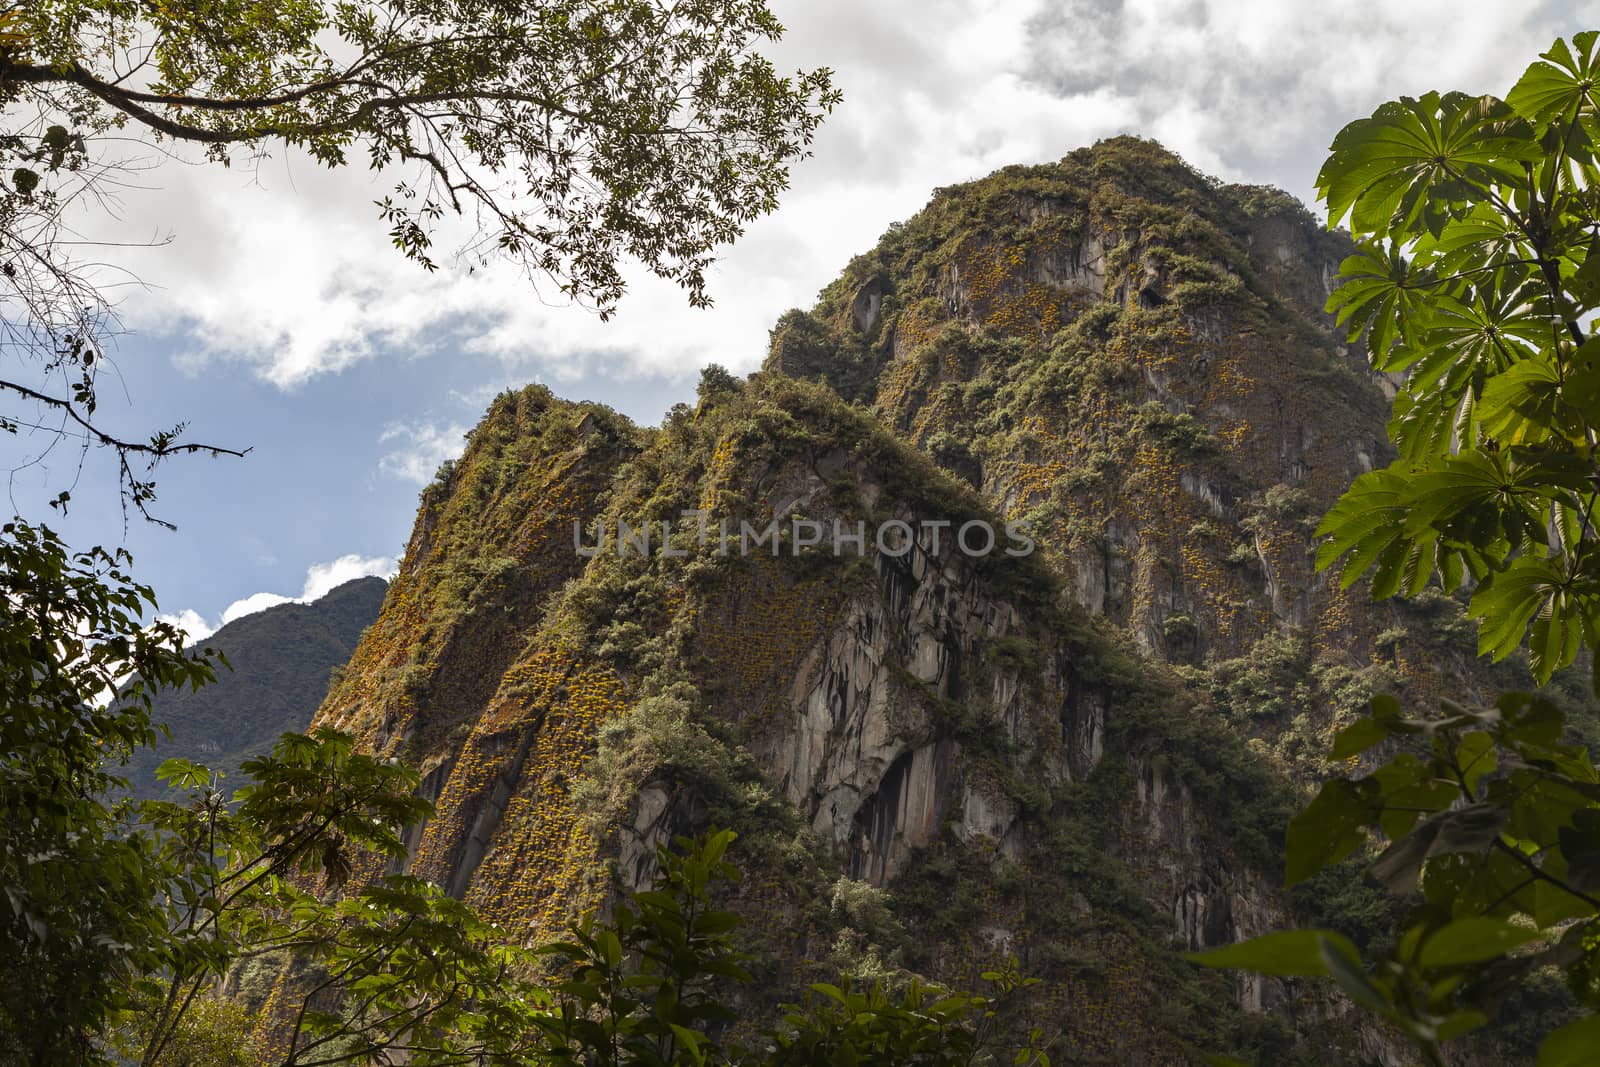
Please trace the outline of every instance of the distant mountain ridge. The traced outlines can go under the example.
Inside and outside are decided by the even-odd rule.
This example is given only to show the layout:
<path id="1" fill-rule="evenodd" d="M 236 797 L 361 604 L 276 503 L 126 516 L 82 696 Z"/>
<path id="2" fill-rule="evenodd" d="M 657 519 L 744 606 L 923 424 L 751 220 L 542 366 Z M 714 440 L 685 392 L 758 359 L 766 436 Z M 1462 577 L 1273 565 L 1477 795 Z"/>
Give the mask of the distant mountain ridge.
<path id="1" fill-rule="evenodd" d="M 196 645 L 221 651 L 233 669 L 218 666 L 216 683 L 196 691 L 167 691 L 158 698 L 153 720 L 166 725 L 171 735 L 152 748 L 140 749 L 123 771 L 136 798 L 158 798 L 165 790 L 154 773 L 162 761 L 176 756 L 191 759 L 223 773 L 225 792 L 241 786 L 240 763 L 267 750 L 282 733 L 304 731 L 326 693 L 331 671 L 347 662 L 365 629 L 376 619 L 389 584 L 380 577 L 364 577 L 344 583 L 314 602 L 281 604 L 235 620 Z"/>

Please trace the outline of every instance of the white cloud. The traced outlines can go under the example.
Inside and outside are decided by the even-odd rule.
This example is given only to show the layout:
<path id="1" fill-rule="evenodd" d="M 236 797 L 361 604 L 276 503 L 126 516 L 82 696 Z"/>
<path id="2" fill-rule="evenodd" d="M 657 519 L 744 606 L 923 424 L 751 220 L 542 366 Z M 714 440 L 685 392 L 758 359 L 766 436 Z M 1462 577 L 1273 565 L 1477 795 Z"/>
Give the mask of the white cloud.
<path id="1" fill-rule="evenodd" d="M 711 276 L 715 312 L 691 310 L 678 289 L 634 269 L 621 312 L 609 324 L 576 307 L 550 305 L 507 269 L 428 275 L 396 254 L 371 205 L 393 182 L 354 166 L 331 172 L 289 152 L 248 173 L 211 166 L 162 165 L 147 177 L 161 188 L 124 193 L 124 214 L 175 232 L 173 244 L 133 255 L 128 264 L 159 289 L 128 292 L 125 311 L 135 329 L 169 331 L 189 362 L 241 361 L 270 382 L 289 389 L 389 349 L 478 353 L 528 377 L 542 373 L 556 385 L 598 374 L 650 373 L 688 380 L 706 361 L 748 371 L 764 356 L 767 329 L 782 309 L 807 303 L 852 255 L 870 247 L 888 224 L 918 210 L 935 186 L 977 177 L 1007 163 L 1051 160 L 1104 136 L 1127 131 L 1160 139 L 1199 167 L 1229 180 L 1271 181 L 1305 198 L 1326 145 L 1339 126 L 1388 97 L 1438 86 L 1501 92 L 1553 37 L 1577 29 L 1572 5 L 1474 0 L 1350 0 L 1336 5 L 1239 3 L 1235 0 L 923 0 L 778 0 L 773 6 L 790 34 L 770 51 L 783 67 L 831 65 L 847 98 L 823 129 L 776 214 L 755 224 Z M 432 474 L 425 437 L 416 451 L 393 459 L 391 473 L 417 482 Z"/>
<path id="2" fill-rule="evenodd" d="M 1578 28 L 1555 0 L 1511 5 L 1485 0 L 1418 0 L 1400 5 L 1381 0 L 1349 0 L 1335 5 L 1239 3 L 1227 0 L 1057 0 L 1034 16 L 1026 78 L 1049 88 L 1065 101 L 1093 92 L 1107 93 L 1128 116 L 1128 131 L 1159 139 L 1198 166 L 1228 179 L 1278 183 L 1305 199 L 1333 133 L 1386 99 L 1436 88 L 1505 93 L 1528 64 L 1558 36 Z"/>
<path id="3" fill-rule="evenodd" d="M 349 554 L 329 562 L 313 564 L 309 567 L 300 595 L 294 596 L 262 591 L 234 601 L 225 608 L 216 624 L 212 625 L 196 611 L 188 608 L 176 615 L 158 616 L 164 621 L 172 622 L 186 632 L 190 642 L 202 640 L 224 626 L 240 618 L 286 603 L 306 603 L 319 599 L 346 582 L 365 576 L 392 577 L 399 564 L 393 557 L 365 557 L 355 554 Z"/>
<path id="4" fill-rule="evenodd" d="M 260 612 L 272 607 L 287 603 L 295 602 L 295 598 L 268 592 L 257 592 L 247 597 L 234 601 L 225 608 L 220 618 L 219 627 L 224 626 L 242 617 Z"/>
<path id="5" fill-rule="evenodd" d="M 304 602 L 318 599 L 344 583 L 366 576 L 391 577 L 397 570 L 397 561 L 391 557 L 364 557 L 354 554 L 348 554 L 328 563 L 314 564 L 308 569 L 306 581 L 299 599 Z"/>
<path id="6" fill-rule="evenodd" d="M 459 457 L 464 449 L 464 437 L 469 427 L 453 423 L 446 427 L 425 423 L 390 423 L 379 436 L 379 443 L 399 442 L 401 446 L 380 457 L 379 468 L 382 473 L 423 486 L 430 482 L 442 463 Z"/>
<path id="7" fill-rule="evenodd" d="M 187 609 L 175 615 L 161 614 L 156 617 L 158 621 L 171 624 L 184 633 L 186 644 L 192 644 L 203 640 L 216 631 L 205 619 L 192 609 Z"/>

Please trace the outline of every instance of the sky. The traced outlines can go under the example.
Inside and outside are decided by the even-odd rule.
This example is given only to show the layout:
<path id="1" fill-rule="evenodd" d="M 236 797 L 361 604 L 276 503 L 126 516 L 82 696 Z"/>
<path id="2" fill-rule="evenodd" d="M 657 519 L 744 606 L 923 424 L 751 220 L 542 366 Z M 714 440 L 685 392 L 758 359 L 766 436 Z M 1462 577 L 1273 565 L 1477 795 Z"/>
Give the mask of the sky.
<path id="1" fill-rule="evenodd" d="M 602 402 L 648 425 L 691 396 L 701 368 L 712 361 L 748 373 L 764 358 L 768 328 L 786 308 L 810 306 L 821 288 L 893 223 L 917 212 L 935 188 L 980 177 L 1007 164 L 1048 162 L 1104 137 L 1127 133 L 1156 139 L 1219 179 L 1276 185 L 1308 202 L 1328 143 L 1342 125 L 1394 97 L 1438 88 L 1503 93 L 1553 38 L 1600 25 L 1600 0 L 1340 0 L 1045 0 L 772 0 L 788 34 L 763 50 L 784 68 L 831 67 L 845 98 L 824 126 L 777 211 L 748 228 L 711 274 L 712 309 L 691 309 L 680 290 L 632 269 L 629 292 L 612 321 L 551 299 L 508 271 L 425 273 L 395 253 L 372 204 L 394 181 L 361 169 L 328 170 L 280 149 L 253 170 L 150 157 L 152 165 L 86 228 L 121 245 L 105 253 L 142 284 L 117 288 L 122 329 L 101 386 L 99 418 L 111 429 L 137 436 L 184 421 L 189 439 L 251 450 L 244 459 L 177 459 L 160 468 L 154 513 L 179 527 L 171 532 L 121 515 L 114 465 L 41 431 L 0 440 L 0 463 L 13 513 L 48 522 L 73 544 L 125 545 L 135 556 L 135 573 L 195 638 L 242 614 L 291 599 L 311 598 L 354 576 L 391 573 L 409 535 L 418 493 L 499 391 L 539 381 L 567 398 Z M 44 504 L 64 487 L 73 494 L 65 517 Z"/>

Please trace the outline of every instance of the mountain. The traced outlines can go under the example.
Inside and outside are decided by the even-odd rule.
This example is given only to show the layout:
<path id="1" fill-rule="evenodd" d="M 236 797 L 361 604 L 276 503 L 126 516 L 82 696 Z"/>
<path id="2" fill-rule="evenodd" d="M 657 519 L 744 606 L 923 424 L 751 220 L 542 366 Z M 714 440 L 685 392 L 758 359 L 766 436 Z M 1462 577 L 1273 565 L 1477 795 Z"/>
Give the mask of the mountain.
<path id="1" fill-rule="evenodd" d="M 1309 921 L 1379 945 L 1398 907 L 1352 862 L 1288 894 L 1281 887 L 1283 825 L 1319 777 L 1333 733 L 1385 689 L 1416 706 L 1525 681 L 1525 667 L 1483 668 L 1459 602 L 1444 595 L 1378 605 L 1311 566 L 1315 521 L 1357 473 L 1388 461 L 1386 388 L 1320 310 L 1348 245 L 1280 191 L 1215 183 L 1152 142 L 1123 137 L 948 190 L 850 264 L 813 307 L 779 319 L 764 369 L 744 381 L 709 369 L 696 407 L 677 406 L 656 429 L 534 387 L 497 397 L 459 460 L 425 491 L 404 560 L 380 613 L 316 717 L 419 764 L 438 814 L 413 837 L 410 866 L 525 938 L 544 937 L 653 875 L 655 844 L 710 824 L 736 828 L 744 877 L 728 904 L 742 913 L 758 979 L 749 1017 L 840 971 L 867 978 L 911 972 L 966 985 L 1007 955 L 1042 980 L 1024 1014 L 1058 1040 L 1057 1063 L 1200 1064 L 1212 1052 L 1270 1064 L 1406 1063 L 1405 1049 L 1319 984 L 1202 973 L 1178 954 Z M 1459 1050 L 1460 1063 L 1523 1062 L 1516 1033 Z M 1521 1014 L 1530 1033 L 1549 1004 L 1531 998 Z"/>
<path id="2" fill-rule="evenodd" d="M 225 791 L 243 784 L 237 767 L 246 759 L 265 753 L 282 733 L 305 731 L 328 688 L 330 673 L 347 662 L 364 629 L 376 619 L 388 586 L 382 578 L 368 577 L 345 582 L 314 602 L 281 604 L 230 622 L 198 646 L 220 651 L 232 668 L 217 665 L 217 682 L 196 691 L 182 690 L 163 692 L 154 708 L 154 721 L 166 724 L 171 736 L 152 748 L 140 749 L 122 772 L 129 780 L 134 797 L 157 798 L 165 792 L 154 771 L 165 759 L 182 756 L 223 772 Z"/>

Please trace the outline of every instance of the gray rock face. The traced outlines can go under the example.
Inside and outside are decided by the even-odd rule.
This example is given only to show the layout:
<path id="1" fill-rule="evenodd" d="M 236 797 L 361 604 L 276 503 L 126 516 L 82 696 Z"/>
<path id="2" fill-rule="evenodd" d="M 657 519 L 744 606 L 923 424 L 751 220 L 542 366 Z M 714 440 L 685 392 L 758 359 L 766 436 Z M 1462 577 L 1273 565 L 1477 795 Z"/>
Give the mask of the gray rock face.
<path id="1" fill-rule="evenodd" d="M 1283 927 L 1287 917 L 1271 888 L 1258 873 L 1233 864 L 1200 845 L 1204 817 L 1197 809 L 1187 787 L 1175 785 L 1163 769 L 1136 762 L 1134 802 L 1127 809 L 1123 835 L 1123 860 L 1142 875 L 1152 903 L 1172 914 L 1175 938 L 1188 950 L 1200 950 L 1253 937 Z M 1258 1012 L 1270 1005 L 1271 993 L 1253 974 L 1239 978 L 1240 1005 Z"/>
<path id="2" fill-rule="evenodd" d="M 816 833 L 844 859 L 851 877 L 882 886 L 902 869 L 912 850 L 933 843 L 947 823 L 963 842 L 983 838 L 1005 848 L 1017 816 L 1014 802 L 968 779 L 959 742 L 938 738 L 929 708 L 943 702 L 971 704 L 999 723 L 1019 751 L 1043 753 L 1047 776 L 1058 783 L 1095 766 L 1103 747 L 1104 707 L 1074 690 L 1065 671 L 1052 669 L 1042 685 L 1026 685 L 1015 668 L 986 662 L 986 651 L 1005 638 L 1026 634 L 1015 606 L 993 594 L 945 536 L 936 551 L 931 532 L 926 530 L 906 557 L 877 556 L 880 594 L 852 599 L 836 627 L 809 652 L 796 675 L 787 721 L 764 741 L 757 754 L 787 797 L 806 815 Z"/>

